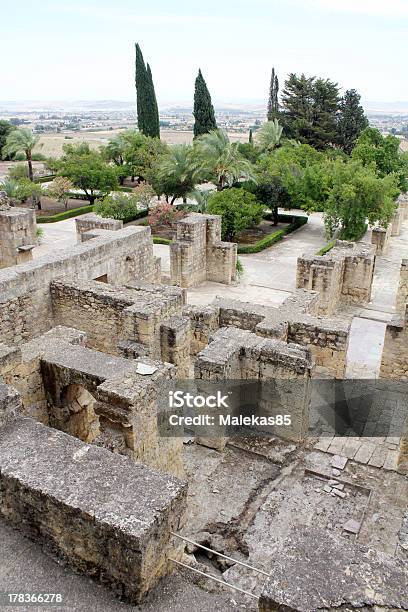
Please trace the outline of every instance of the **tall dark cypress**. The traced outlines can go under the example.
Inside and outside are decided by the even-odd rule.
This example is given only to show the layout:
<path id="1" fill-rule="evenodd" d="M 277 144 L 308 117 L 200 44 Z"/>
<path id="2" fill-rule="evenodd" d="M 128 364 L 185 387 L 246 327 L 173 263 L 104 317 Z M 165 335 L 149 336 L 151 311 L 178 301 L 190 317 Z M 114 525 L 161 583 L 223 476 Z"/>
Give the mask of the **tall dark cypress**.
<path id="1" fill-rule="evenodd" d="M 194 106 L 193 114 L 195 119 L 194 128 L 194 138 L 195 138 L 212 130 L 217 129 L 214 108 L 212 104 L 210 94 L 200 69 L 199 69 L 197 77 L 195 81 Z"/>
<path id="2" fill-rule="evenodd" d="M 337 142 L 346 153 L 350 154 L 360 134 L 369 124 L 364 112 L 363 108 L 360 104 L 361 97 L 355 89 L 351 89 L 346 91 L 339 104 L 337 124 Z"/>
<path id="3" fill-rule="evenodd" d="M 158 105 L 150 66 L 147 62 L 147 75 L 149 90 L 149 105 L 148 109 L 149 121 L 148 132 L 149 130 L 149 136 L 160 138 L 160 127 Z"/>
<path id="4" fill-rule="evenodd" d="M 136 53 L 135 70 L 135 80 L 137 100 L 137 121 L 140 132 L 145 133 L 147 126 L 147 119 L 146 115 L 147 103 L 147 73 L 142 53 L 138 42 L 135 46 Z"/>
<path id="5" fill-rule="evenodd" d="M 151 70 L 148 63 L 146 67 L 139 44 L 136 44 L 136 66 L 135 78 L 137 101 L 137 116 L 138 128 L 144 135 L 154 137 L 160 137 L 159 117 L 157 101 L 155 93 Z"/>
<path id="6" fill-rule="evenodd" d="M 268 104 L 267 115 L 268 122 L 278 118 L 279 110 L 278 94 L 279 90 L 279 81 L 274 68 L 272 68 L 271 78 L 270 83 Z"/>

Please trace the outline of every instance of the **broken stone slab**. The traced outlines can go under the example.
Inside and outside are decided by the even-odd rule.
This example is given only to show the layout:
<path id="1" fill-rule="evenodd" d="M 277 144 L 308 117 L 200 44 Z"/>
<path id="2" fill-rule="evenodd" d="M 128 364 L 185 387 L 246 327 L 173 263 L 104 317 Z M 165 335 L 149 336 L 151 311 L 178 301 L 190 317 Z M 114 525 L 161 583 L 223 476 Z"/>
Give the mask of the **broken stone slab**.
<path id="1" fill-rule="evenodd" d="M 179 558 L 182 548 L 170 534 L 183 526 L 187 492 L 187 484 L 176 478 L 132 462 L 128 458 L 82 441 L 28 418 L 20 418 L 5 426 L 0 432 L 0 514 L 18 529 L 79 571 L 110 586 L 119 595 L 137 604 L 155 586 L 160 578 L 171 571 L 169 556 Z"/>
<path id="2" fill-rule="evenodd" d="M 346 493 L 336 488 L 333 488 L 332 490 L 333 494 L 341 498 L 345 498 L 347 495 Z"/>
<path id="3" fill-rule="evenodd" d="M 347 464 L 348 458 L 343 456 L 337 455 L 333 455 L 331 462 L 332 467 L 338 470 L 343 470 Z"/>
<path id="4" fill-rule="evenodd" d="M 331 493 L 332 490 L 330 486 L 329 485 L 325 485 L 323 489 L 326 493 Z"/>
<path id="5" fill-rule="evenodd" d="M 358 534 L 360 530 L 361 526 L 361 522 L 358 521 L 354 519 L 349 519 L 343 526 L 343 530 L 350 533 L 354 534 Z"/>
<path id="6" fill-rule="evenodd" d="M 303 526 L 293 528 L 289 536 L 280 543 L 274 552 L 269 569 L 270 577 L 263 588 L 259 601 L 259 612 L 275 612 L 280 609 L 289 612 L 308 612 L 318 610 L 334 610 L 373 609 L 377 606 L 383 611 L 404 610 L 408 609 L 408 570 L 405 563 L 401 560 L 317 528 L 307 529 Z"/>

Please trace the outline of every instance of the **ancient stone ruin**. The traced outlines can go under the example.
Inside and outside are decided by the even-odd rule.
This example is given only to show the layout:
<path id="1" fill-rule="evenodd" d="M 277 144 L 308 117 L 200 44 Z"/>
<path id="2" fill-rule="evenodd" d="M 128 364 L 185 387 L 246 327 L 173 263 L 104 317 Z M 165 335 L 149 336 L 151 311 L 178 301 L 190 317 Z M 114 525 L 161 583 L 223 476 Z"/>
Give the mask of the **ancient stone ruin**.
<path id="1" fill-rule="evenodd" d="M 216 598 L 214 606 L 228 609 L 224 595 L 230 585 L 239 587 L 231 609 L 247 609 L 249 592 L 260 610 L 329 609 L 378 606 L 385 610 L 407 609 L 405 546 L 404 502 L 408 486 L 396 468 L 389 472 L 389 484 L 364 462 L 327 452 L 337 438 L 310 439 L 313 384 L 318 380 L 341 381 L 346 374 L 352 317 L 342 316 L 342 308 L 366 305 L 370 301 L 376 254 L 372 244 L 340 242 L 325 256 L 303 256 L 298 260 L 297 287 L 277 308 L 219 296 L 204 306 L 190 305 L 187 288 L 208 281 L 227 285 L 235 281 L 237 245 L 221 241 L 221 219 L 213 215 L 192 214 L 177 223 L 177 235 L 170 247 L 171 285 L 161 284 L 161 262 L 154 254 L 150 227 L 130 226 L 92 214 L 76 218 L 77 244 L 70 249 L 50 252 L 30 261 L 15 260 L 0 270 L 0 516 L 65 564 L 107 586 L 124 601 L 143 606 L 162 579 L 173 581 L 176 567 L 187 585 L 192 585 L 194 568 L 201 572 L 199 585 Z M 219 435 L 164 436 L 160 428 L 162 384 L 180 384 L 187 380 L 197 385 L 238 381 L 273 382 L 275 396 L 261 395 L 265 413 L 290 412 L 292 427 L 263 439 L 230 436 L 226 429 Z M 397 302 L 398 321 L 388 324 L 380 374 L 386 378 L 408 379 L 405 314 L 408 295 L 408 263 L 403 260 Z M 384 535 L 379 546 L 370 520 L 386 506 L 393 508 L 393 520 L 382 520 Z M 407 455 L 405 435 L 401 436 L 399 469 L 403 473 Z M 222 583 L 215 591 L 203 574 L 211 574 L 210 563 Z M 403 231 L 405 208 L 401 206 L 394 230 Z M 157 609 L 171 609 L 171 605 L 161 599 Z M 175 589 L 167 581 L 161 597 Z M 248 565 L 259 572 L 247 577 Z M 350 571 L 349 559 L 358 561 Z M 354 542 L 361 529 L 362 542 Z M 7 236 L 16 232 L 8 225 Z"/>
<path id="2" fill-rule="evenodd" d="M 236 277 L 237 244 L 221 241 L 221 217 L 214 215 L 203 215 L 192 213 L 178 222 L 176 228 L 176 239 L 170 244 L 171 274 L 171 284 L 183 287 L 190 287 L 195 286 L 206 280 L 226 284 L 230 284 Z"/>
<path id="3" fill-rule="evenodd" d="M 37 241 L 36 233 L 37 229 L 35 213 L 35 209 L 23 208 L 15 208 L 10 206 L 7 202 L 6 198 L 0 196 L 0 268 L 4 268 L 26 262 L 32 259 L 32 251 Z"/>

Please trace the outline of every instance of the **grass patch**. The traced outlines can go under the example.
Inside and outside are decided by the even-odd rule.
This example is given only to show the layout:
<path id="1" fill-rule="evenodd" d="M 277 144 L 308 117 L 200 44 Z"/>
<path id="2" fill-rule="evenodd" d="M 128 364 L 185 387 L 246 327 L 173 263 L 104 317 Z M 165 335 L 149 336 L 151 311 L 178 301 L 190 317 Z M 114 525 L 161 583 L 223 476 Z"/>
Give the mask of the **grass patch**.
<path id="1" fill-rule="evenodd" d="M 308 222 L 308 218 L 303 216 L 287 215 L 279 215 L 279 222 L 290 222 L 286 227 L 271 234 L 260 240 L 256 243 L 252 245 L 238 246 L 238 254 L 248 254 L 257 253 L 269 247 L 283 239 L 284 236 L 294 231 Z M 273 218 L 271 214 L 269 214 L 264 216 L 265 219 L 269 220 Z"/>
<path id="2" fill-rule="evenodd" d="M 170 244 L 172 241 L 168 239 L 157 236 L 152 236 L 154 245 L 155 244 L 159 244 L 170 245 Z"/>
<path id="3" fill-rule="evenodd" d="M 335 246 L 336 240 L 332 240 L 323 247 L 318 251 L 316 253 L 317 256 L 322 256 L 326 254 L 328 252 Z"/>

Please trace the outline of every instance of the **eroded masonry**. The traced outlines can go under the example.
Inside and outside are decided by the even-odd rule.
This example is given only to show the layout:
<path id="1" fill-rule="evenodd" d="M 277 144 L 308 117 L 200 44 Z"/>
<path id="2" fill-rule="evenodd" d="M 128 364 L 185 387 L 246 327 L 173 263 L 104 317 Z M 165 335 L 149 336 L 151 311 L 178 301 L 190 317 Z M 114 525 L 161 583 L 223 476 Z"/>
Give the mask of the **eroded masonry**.
<path id="1" fill-rule="evenodd" d="M 127 602 L 142 603 L 163 577 L 169 581 L 177 568 L 189 582 L 195 581 L 194 569 L 215 575 L 226 587 L 201 577 L 200 587 L 217 594 L 228 592 L 228 583 L 252 594 L 252 598 L 238 591 L 233 609 L 294 610 L 353 608 L 407 609 L 408 497 L 407 471 L 408 439 L 406 414 L 401 435 L 393 443 L 383 434 L 380 442 L 394 452 L 389 471 L 343 453 L 329 453 L 333 438 L 310 438 L 314 380 L 341 380 L 345 377 L 352 320 L 341 309 L 369 304 L 378 248 L 367 243 L 339 243 L 325 256 L 304 256 L 298 260 L 297 289 L 277 308 L 219 297 L 205 307 L 188 304 L 188 287 L 208 281 L 228 285 L 236 279 L 237 246 L 222 242 L 219 216 L 192 214 L 178 222 L 176 239 L 170 246 L 171 284 L 162 284 L 160 260 L 154 256 L 150 227 L 129 226 L 91 214 L 77 218 L 77 245 L 29 261 L 36 231 L 31 211 L 9 208 L 4 198 L 0 212 L 0 460 L 0 516 L 77 570 L 103 582 Z M 264 439 L 200 436 L 188 439 L 162 436 L 157 421 L 160 410 L 158 387 L 164 382 L 187 380 L 221 382 L 238 380 L 275 381 L 281 407 L 292 413 L 296 428 Z M 408 380 L 406 309 L 408 297 L 408 265 L 404 259 L 396 302 L 398 318 L 387 326 L 380 376 Z M 361 566 L 346 580 L 348 560 L 361 559 Z M 402 203 L 395 221 L 394 236 L 404 228 Z M 237 561 L 206 555 L 211 548 Z M 299 571 L 305 584 L 303 597 L 296 587 Z M 251 574 L 240 561 L 261 569 Z M 377 532 L 376 520 L 385 523 L 384 533 Z M 372 577 L 373 592 L 366 590 L 367 577 Z M 381 515 L 386 505 L 393 519 Z"/>

